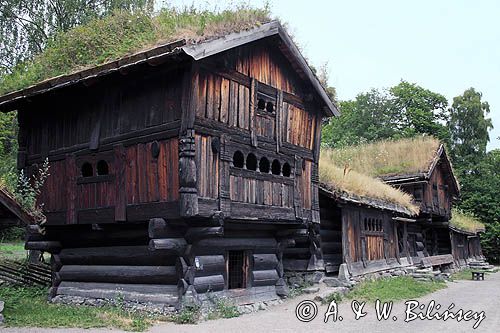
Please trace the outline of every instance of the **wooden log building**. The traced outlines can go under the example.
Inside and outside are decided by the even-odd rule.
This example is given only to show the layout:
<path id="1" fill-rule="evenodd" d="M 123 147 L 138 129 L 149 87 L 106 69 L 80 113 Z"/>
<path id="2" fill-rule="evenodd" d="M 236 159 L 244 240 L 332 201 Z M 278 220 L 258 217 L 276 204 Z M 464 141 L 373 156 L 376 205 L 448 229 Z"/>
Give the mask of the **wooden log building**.
<path id="1" fill-rule="evenodd" d="M 416 215 L 411 217 L 414 223 L 401 222 L 396 224 L 396 233 L 402 246 L 399 247 L 400 253 L 404 252 L 410 265 L 436 266 L 451 265 L 455 262 L 452 253 L 452 242 L 449 228 L 453 201 L 459 196 L 460 189 L 444 147 L 439 141 L 431 137 L 417 138 L 378 142 L 355 146 L 342 150 L 334 150 L 325 154 L 334 154 L 330 163 L 340 165 L 345 164 L 354 170 L 362 171 L 411 196 L 411 200 L 416 206 Z M 344 161 L 345 156 L 350 158 Z"/>
<path id="2" fill-rule="evenodd" d="M 452 199 L 458 195 L 459 189 L 443 146 L 438 147 L 432 160 L 422 172 L 379 175 L 385 182 L 412 195 L 420 207 L 398 204 L 375 195 L 359 196 L 349 194 L 344 188 L 320 181 L 319 161 L 322 118 L 338 115 L 338 111 L 296 47 L 278 22 L 270 22 L 257 28 L 196 42 L 181 40 L 158 46 L 103 65 L 47 80 L 29 88 L 0 97 L 0 112 L 18 111 L 19 131 L 18 168 L 32 175 L 47 157 L 50 163 L 50 175 L 40 198 L 47 220 L 43 234 L 34 229 L 28 234 L 27 249 L 50 252 L 53 277 L 50 297 L 63 295 L 96 298 L 113 298 L 121 295 L 125 300 L 160 303 L 178 306 L 184 301 L 203 301 L 208 292 L 230 297 L 239 304 L 271 299 L 287 294 L 286 272 L 338 271 L 341 264 L 345 262 L 351 275 L 358 275 L 412 264 L 441 265 L 453 262 L 448 225 Z"/>
<path id="3" fill-rule="evenodd" d="M 458 267 L 465 267 L 472 261 L 478 262 L 486 260 L 484 258 L 480 242 L 480 233 L 485 232 L 485 226 L 473 216 L 465 214 L 458 210 L 454 209 L 452 217 L 450 221 L 450 231 L 452 255 L 455 261 L 455 265 Z"/>
<path id="4" fill-rule="evenodd" d="M 457 199 L 460 193 L 460 187 L 454 175 L 452 167 L 443 144 L 439 144 L 437 148 L 429 143 L 429 150 L 434 151 L 432 159 L 427 162 L 421 172 L 395 174 L 381 177 L 385 182 L 402 190 L 412 195 L 416 204 L 418 204 L 420 212 L 416 219 L 417 223 L 411 225 L 407 232 L 410 246 L 409 251 L 414 263 L 421 263 L 425 266 L 449 265 L 453 263 L 452 248 L 449 225 L 453 201 Z"/>
<path id="5" fill-rule="evenodd" d="M 321 264 L 319 268 L 327 273 L 338 273 L 344 263 L 348 274 L 355 276 L 407 266 L 411 264 L 407 239 L 407 235 L 403 232 L 406 228 L 406 224 L 413 224 L 419 211 L 412 201 L 411 196 L 379 180 L 346 167 L 340 168 L 329 150 L 325 150 L 321 155 L 319 168 L 320 180 L 319 202 L 321 223 L 310 227 L 308 237 L 295 238 L 295 244 L 285 249 L 284 266 L 293 271 L 301 270 L 305 271 L 318 270 L 318 265 L 313 264 L 319 261 L 310 255 L 315 253 Z"/>
<path id="6" fill-rule="evenodd" d="M 396 204 L 390 201 L 371 197 L 362 197 L 334 189 L 322 183 L 320 190 L 321 223 L 320 228 L 321 247 L 326 273 L 337 273 L 341 264 L 346 263 L 349 274 L 355 276 L 403 267 L 410 265 L 409 250 L 407 236 L 404 232 L 407 226 L 415 223 L 413 209 Z"/>
<path id="7" fill-rule="evenodd" d="M 50 174 L 41 197 L 47 218 L 45 235 L 31 235 L 25 248 L 52 252 L 53 280 L 51 294 L 106 298 L 120 294 L 127 300 L 178 305 L 185 296 L 199 300 L 207 291 L 222 293 L 241 303 L 272 298 L 286 292 L 283 262 L 284 249 L 294 244 L 293 232 L 319 225 L 318 167 L 322 118 L 339 114 L 296 47 L 279 23 L 271 22 L 257 28 L 195 43 L 182 40 L 155 47 L 103 65 L 47 80 L 29 88 L 0 97 L 0 111 L 17 110 L 20 125 L 18 167 L 31 175 L 47 157 L 50 162 Z"/>

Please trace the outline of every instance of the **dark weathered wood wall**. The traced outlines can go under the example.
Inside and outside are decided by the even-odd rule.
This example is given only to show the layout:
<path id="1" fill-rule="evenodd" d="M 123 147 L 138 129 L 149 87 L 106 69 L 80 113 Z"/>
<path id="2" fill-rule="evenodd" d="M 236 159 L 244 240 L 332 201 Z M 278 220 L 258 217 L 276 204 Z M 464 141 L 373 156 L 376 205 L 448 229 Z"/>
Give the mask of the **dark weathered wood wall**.
<path id="1" fill-rule="evenodd" d="M 424 214 L 434 214 L 443 218 L 441 219 L 449 219 L 451 211 L 452 200 L 450 192 L 448 178 L 453 176 L 443 168 L 441 164 L 438 164 L 434 170 L 429 180 L 425 182 L 421 182 L 413 184 L 401 185 L 401 189 L 414 197 L 416 202 L 420 204 L 421 210 Z"/>
<path id="2" fill-rule="evenodd" d="M 315 104 L 305 101 L 300 80 L 276 48 L 266 43 L 258 43 L 254 46 L 236 49 L 202 63 L 196 70 L 196 86 L 193 107 L 196 111 L 196 118 L 194 122 L 198 197 L 212 200 L 200 202 L 200 212 L 209 214 L 216 207 L 220 208 L 226 215 L 236 219 L 255 218 L 285 220 L 305 219 L 318 221 L 319 211 L 317 188 L 317 169 L 321 115 Z M 233 158 L 237 152 L 243 155 L 242 166 L 234 164 Z M 272 107 L 259 108 L 259 102 L 272 103 Z M 261 164 L 262 159 L 268 160 L 268 168 L 264 169 Z M 274 206 L 275 210 L 264 211 L 264 206 Z M 251 165 L 248 158 L 254 158 L 255 164 Z M 251 208 L 256 205 L 261 206 L 260 210 Z M 273 172 L 274 163 L 279 167 Z"/>
<path id="3" fill-rule="evenodd" d="M 181 85 L 182 69 L 174 70 L 166 68 L 155 69 L 151 67 L 145 67 L 139 72 L 117 74 L 96 83 L 68 88 L 61 94 L 52 93 L 34 100 L 31 106 L 19 113 L 20 131 L 19 137 L 20 149 L 18 166 L 33 174 L 47 156 L 50 162 L 50 173 L 39 200 L 44 204 L 49 224 L 78 223 L 105 223 L 127 220 L 127 211 L 133 210 L 130 220 L 148 220 L 161 202 L 174 202 L 178 200 L 179 179 L 178 172 L 178 134 L 181 112 Z M 97 165 L 101 160 L 107 163 L 109 174 L 97 175 Z M 85 163 L 92 165 L 92 175 L 83 178 L 82 167 Z M 156 207 L 143 205 L 155 202 Z M 146 209 L 142 213 L 138 211 L 139 206 Z M 157 151 L 157 155 L 153 156 L 153 150 Z"/>

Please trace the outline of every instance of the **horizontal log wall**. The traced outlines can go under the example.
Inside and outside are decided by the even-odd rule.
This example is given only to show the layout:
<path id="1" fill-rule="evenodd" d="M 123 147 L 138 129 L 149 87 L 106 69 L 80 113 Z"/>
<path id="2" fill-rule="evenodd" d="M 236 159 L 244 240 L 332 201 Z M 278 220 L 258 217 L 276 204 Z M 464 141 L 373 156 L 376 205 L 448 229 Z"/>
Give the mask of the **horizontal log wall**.
<path id="1" fill-rule="evenodd" d="M 93 230 L 88 226 L 47 227 L 45 238 L 49 239 L 45 243 L 59 243 L 60 249 L 53 252 L 51 262 L 53 274 L 53 283 L 50 295 L 67 295 L 97 298 L 116 298 L 119 294 L 126 300 L 144 302 L 159 302 L 172 305 L 176 305 L 178 301 L 178 285 L 181 274 L 178 265 L 180 259 L 176 252 L 158 250 L 152 251 L 148 248 L 147 243 L 149 239 L 147 226 L 143 224 L 131 225 L 116 225 L 104 226 L 102 230 Z"/>

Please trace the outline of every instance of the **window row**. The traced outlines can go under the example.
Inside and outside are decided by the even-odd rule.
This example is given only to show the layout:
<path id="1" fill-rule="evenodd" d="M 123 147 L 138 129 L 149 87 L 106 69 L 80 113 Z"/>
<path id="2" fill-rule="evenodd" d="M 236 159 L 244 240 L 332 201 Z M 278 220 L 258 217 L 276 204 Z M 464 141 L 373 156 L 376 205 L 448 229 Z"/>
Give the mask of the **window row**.
<path id="1" fill-rule="evenodd" d="M 92 177 L 95 175 L 99 176 L 104 175 L 108 175 L 109 173 L 109 169 L 108 164 L 107 162 L 103 160 L 99 160 L 96 165 L 96 174 L 94 174 L 94 169 L 93 165 L 89 162 L 85 162 L 82 164 L 81 171 L 81 176 L 84 177 Z"/>
<path id="2" fill-rule="evenodd" d="M 364 230 L 367 231 L 375 231 L 382 232 L 383 230 L 383 226 L 382 221 L 381 219 L 369 218 L 364 218 Z"/>
<path id="3" fill-rule="evenodd" d="M 263 173 L 271 173 L 274 175 L 281 175 L 285 177 L 291 177 L 292 171 L 290 164 L 286 162 L 282 165 L 279 160 L 275 159 L 271 163 L 269 159 L 265 157 L 261 157 L 259 161 L 253 153 L 249 153 L 245 158 L 244 154 L 240 151 L 236 151 L 233 156 L 233 166 L 237 168 L 241 168 L 253 171 L 257 171 Z"/>

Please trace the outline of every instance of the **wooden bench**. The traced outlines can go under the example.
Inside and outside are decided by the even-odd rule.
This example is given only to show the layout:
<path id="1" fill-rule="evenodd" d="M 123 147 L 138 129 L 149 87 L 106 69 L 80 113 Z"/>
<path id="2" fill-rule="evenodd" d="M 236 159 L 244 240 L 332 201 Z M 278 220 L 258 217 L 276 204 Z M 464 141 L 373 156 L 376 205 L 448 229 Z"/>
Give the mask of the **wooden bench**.
<path id="1" fill-rule="evenodd" d="M 480 280 L 478 279 L 484 280 L 484 272 L 476 271 L 472 271 L 472 280 Z"/>

